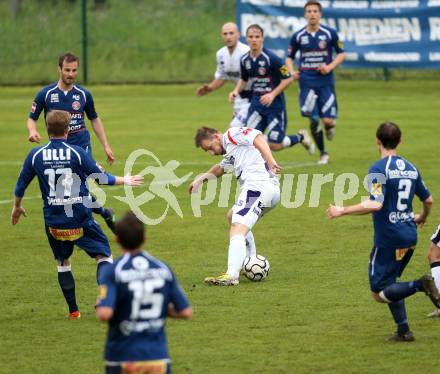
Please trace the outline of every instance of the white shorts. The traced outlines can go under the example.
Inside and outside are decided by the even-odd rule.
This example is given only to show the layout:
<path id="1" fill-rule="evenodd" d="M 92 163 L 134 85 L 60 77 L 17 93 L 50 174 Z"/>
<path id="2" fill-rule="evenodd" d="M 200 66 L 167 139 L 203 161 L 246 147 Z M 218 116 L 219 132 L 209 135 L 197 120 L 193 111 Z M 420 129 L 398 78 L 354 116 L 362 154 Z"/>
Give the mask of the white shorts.
<path id="1" fill-rule="evenodd" d="M 250 185 L 246 184 L 242 187 L 240 194 L 232 208 L 233 213 L 232 216 L 232 223 L 239 223 L 245 225 L 250 231 L 260 217 L 265 214 L 277 205 L 280 199 L 280 189 L 278 180 L 274 180 L 261 183 L 254 183 Z"/>
<path id="2" fill-rule="evenodd" d="M 240 97 L 237 97 L 234 102 L 234 111 L 232 120 L 230 124 L 230 127 L 241 127 L 246 126 L 246 121 L 250 104 L 249 100 L 248 99 L 244 99 Z"/>

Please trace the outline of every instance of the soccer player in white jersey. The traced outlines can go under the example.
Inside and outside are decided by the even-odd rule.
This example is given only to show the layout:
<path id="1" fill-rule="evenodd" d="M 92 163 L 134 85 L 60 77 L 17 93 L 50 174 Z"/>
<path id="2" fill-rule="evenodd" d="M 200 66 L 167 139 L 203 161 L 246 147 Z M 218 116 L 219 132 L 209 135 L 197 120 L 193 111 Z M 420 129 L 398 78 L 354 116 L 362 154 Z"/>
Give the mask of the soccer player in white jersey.
<path id="1" fill-rule="evenodd" d="M 231 286 L 238 284 L 240 272 L 246 255 L 255 255 L 256 251 L 254 238 L 251 230 L 259 218 L 277 204 L 280 198 L 280 192 L 279 181 L 277 175 L 281 169 L 274 158 L 268 144 L 260 131 L 255 129 L 244 127 L 232 127 L 224 135 L 213 128 L 203 127 L 197 130 L 195 140 L 196 146 L 201 148 L 212 156 L 223 155 L 223 160 L 213 166 L 205 173 L 197 177 L 189 186 L 189 193 L 195 191 L 206 181 L 214 176 L 218 178 L 232 168 L 241 186 L 241 191 L 233 207 L 228 213 L 228 219 L 230 223 L 230 236 L 227 271 L 219 276 L 205 278 L 207 284 Z"/>
<path id="2" fill-rule="evenodd" d="M 198 96 L 203 96 L 218 89 L 223 86 L 226 81 L 230 81 L 236 84 L 240 77 L 240 58 L 249 51 L 249 46 L 239 41 L 240 35 L 237 24 L 229 22 L 223 25 L 221 30 L 223 41 L 225 46 L 218 50 L 216 54 L 216 62 L 217 66 L 214 78 L 209 84 L 205 84 L 199 87 L 196 92 Z M 245 126 L 250 100 L 252 94 L 249 87 L 240 93 L 240 96 L 235 99 L 233 117 L 230 126 L 235 127 Z"/>
<path id="3" fill-rule="evenodd" d="M 437 288 L 440 292 L 440 224 L 435 233 L 431 237 L 431 244 L 429 248 L 428 255 L 428 259 L 430 264 L 432 277 L 433 277 Z M 440 309 L 436 309 L 436 310 L 427 316 L 431 318 L 436 317 L 440 317 Z M 420 222 L 420 216 L 419 218 L 419 226 L 423 226 L 425 222 Z"/>

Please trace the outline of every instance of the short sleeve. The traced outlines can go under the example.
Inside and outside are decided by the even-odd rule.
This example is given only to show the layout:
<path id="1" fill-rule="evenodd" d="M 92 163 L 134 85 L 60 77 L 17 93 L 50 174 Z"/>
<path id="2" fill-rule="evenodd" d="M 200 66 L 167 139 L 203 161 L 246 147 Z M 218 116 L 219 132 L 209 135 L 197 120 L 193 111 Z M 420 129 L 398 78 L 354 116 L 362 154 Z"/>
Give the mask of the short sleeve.
<path id="1" fill-rule="evenodd" d="M 386 189 L 386 181 L 387 181 L 385 173 L 376 165 L 373 165 L 369 170 L 367 177 L 368 179 L 368 186 L 369 196 L 370 200 L 375 201 L 379 201 L 377 202 L 383 203 L 385 197 Z"/>
<path id="2" fill-rule="evenodd" d="M 189 307 L 190 305 L 188 298 L 179 284 L 174 274 L 172 274 L 172 278 L 170 286 L 170 301 L 173 305 L 176 311 L 179 312 Z"/>
<path id="3" fill-rule="evenodd" d="M 86 101 L 85 105 L 84 110 L 89 120 L 93 120 L 97 118 L 98 118 L 98 114 L 96 112 L 93 97 L 89 91 L 86 91 Z"/>
<path id="4" fill-rule="evenodd" d="M 217 52 L 216 59 L 216 71 L 214 75 L 215 79 L 220 79 L 225 80 L 227 77 L 225 73 L 224 65 L 224 61 L 221 59 L 221 55 L 220 52 Z"/>
<path id="5" fill-rule="evenodd" d="M 34 119 L 32 120 L 36 121 L 40 118 L 39 117 L 45 106 L 45 93 L 42 89 L 36 96 L 32 104 L 31 110 L 29 114 L 29 118 Z"/>
<path id="6" fill-rule="evenodd" d="M 97 307 L 109 307 L 114 310 L 116 306 L 117 296 L 117 287 L 114 274 L 114 263 L 110 266 L 106 267 L 103 271 L 102 278 L 102 282 L 99 286 L 99 292 L 98 296 Z"/>
<path id="7" fill-rule="evenodd" d="M 291 39 L 289 44 L 288 49 L 287 57 L 292 58 L 290 59 L 295 60 L 295 58 L 296 54 L 299 49 L 299 46 L 296 39 L 296 34 L 294 34 Z"/>
<path id="8" fill-rule="evenodd" d="M 271 63 L 272 71 L 282 79 L 282 80 L 287 79 L 291 77 L 291 75 L 287 67 L 284 63 L 279 57 L 274 55 L 271 59 Z"/>
<path id="9" fill-rule="evenodd" d="M 249 79 L 249 75 L 247 69 L 245 67 L 245 58 L 242 58 L 240 61 L 240 77 L 242 80 L 247 82 Z"/>
<path id="10" fill-rule="evenodd" d="M 426 186 L 420 174 L 421 173 L 418 173 L 418 177 L 416 181 L 415 188 L 415 193 L 419 198 L 422 201 L 426 200 L 431 194 L 427 187 Z"/>
<path id="11" fill-rule="evenodd" d="M 226 134 L 229 142 L 235 145 L 252 146 L 255 139 L 262 132 L 253 128 L 243 127 L 235 127 L 229 129 Z"/>
<path id="12" fill-rule="evenodd" d="M 337 54 L 344 53 L 343 44 L 341 40 L 340 41 L 339 36 L 336 30 L 332 30 L 331 33 L 332 39 L 332 43 L 331 43 L 333 48 Z"/>

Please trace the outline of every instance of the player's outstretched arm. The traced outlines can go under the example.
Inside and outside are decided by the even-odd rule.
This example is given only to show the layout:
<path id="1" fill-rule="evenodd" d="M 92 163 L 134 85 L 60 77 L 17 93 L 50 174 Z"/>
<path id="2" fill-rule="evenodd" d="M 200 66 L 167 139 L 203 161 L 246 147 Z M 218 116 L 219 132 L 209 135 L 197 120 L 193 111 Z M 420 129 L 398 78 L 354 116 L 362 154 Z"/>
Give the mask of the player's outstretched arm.
<path id="1" fill-rule="evenodd" d="M 168 317 L 172 318 L 185 319 L 191 319 L 193 314 L 193 311 L 191 306 L 188 307 L 180 311 L 176 311 L 175 307 L 171 304 L 168 307 L 168 314 L 167 312 Z"/>
<path id="2" fill-rule="evenodd" d="M 205 84 L 197 88 L 196 95 L 199 96 L 203 96 L 218 89 L 224 85 L 225 81 L 222 79 L 214 79 L 213 81 L 208 84 Z"/>
<path id="3" fill-rule="evenodd" d="M 22 214 L 25 218 L 27 216 L 25 210 L 21 205 L 22 198 L 16 197 L 15 198 L 15 199 L 11 215 L 11 221 L 12 225 L 16 225 L 18 222 Z"/>
<path id="4" fill-rule="evenodd" d="M 415 217 L 415 222 L 419 228 L 422 228 L 426 222 L 427 218 L 428 217 L 430 213 L 432 208 L 433 200 L 432 196 L 430 196 L 422 202 L 422 211 L 420 214 L 416 214 Z"/>
<path id="5" fill-rule="evenodd" d="M 197 191 L 200 186 L 201 185 L 206 181 L 222 176 L 225 172 L 223 168 L 219 165 L 217 164 L 213 166 L 212 166 L 207 172 L 201 175 L 194 179 L 194 181 L 189 185 L 188 189 L 189 193 L 192 193 Z"/>
<path id="6" fill-rule="evenodd" d="M 334 219 L 346 215 L 363 215 L 371 213 L 376 212 L 382 209 L 382 203 L 375 201 L 371 200 L 367 200 L 361 203 L 345 207 L 338 206 L 330 204 L 329 208 L 327 210 L 327 215 L 329 219 Z"/>
<path id="7" fill-rule="evenodd" d="M 41 137 L 38 131 L 37 130 L 37 122 L 31 118 L 28 118 L 27 121 L 27 126 L 29 133 L 28 141 L 33 142 L 39 143 L 41 139 Z"/>
<path id="8" fill-rule="evenodd" d="M 253 144 L 259 151 L 266 162 L 268 166 L 272 173 L 277 174 L 281 173 L 281 168 L 277 163 L 273 156 L 269 146 L 265 139 L 264 139 L 263 135 L 260 134 L 255 137 Z"/>
<path id="9" fill-rule="evenodd" d="M 133 175 L 135 176 L 123 176 L 125 177 L 117 176 L 115 178 L 115 185 L 122 185 L 139 186 L 143 184 L 143 180 L 144 180 L 143 176 L 137 175 Z"/>
<path id="10" fill-rule="evenodd" d="M 104 148 L 104 152 L 106 153 L 107 157 L 107 161 L 110 165 L 114 162 L 115 158 L 112 150 L 108 142 L 102 122 L 99 117 L 95 118 L 95 119 L 91 120 L 91 122 L 94 132 L 103 146 Z"/>

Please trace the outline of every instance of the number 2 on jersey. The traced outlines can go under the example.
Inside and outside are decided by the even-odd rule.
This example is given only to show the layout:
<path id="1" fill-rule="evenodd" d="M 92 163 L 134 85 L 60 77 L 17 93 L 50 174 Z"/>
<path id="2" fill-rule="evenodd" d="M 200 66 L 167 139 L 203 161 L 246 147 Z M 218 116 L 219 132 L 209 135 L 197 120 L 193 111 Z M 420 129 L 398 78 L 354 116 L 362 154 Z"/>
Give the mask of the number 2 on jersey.
<path id="1" fill-rule="evenodd" d="M 411 180 L 407 179 L 400 179 L 399 181 L 398 192 L 397 209 L 400 211 L 405 211 L 407 208 L 407 204 L 402 201 L 404 200 L 408 200 L 409 198 L 410 193 L 412 184 Z"/>

